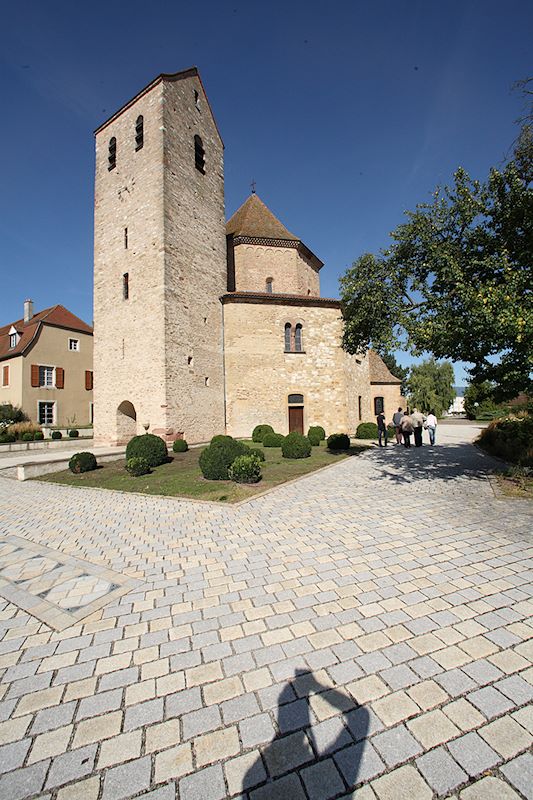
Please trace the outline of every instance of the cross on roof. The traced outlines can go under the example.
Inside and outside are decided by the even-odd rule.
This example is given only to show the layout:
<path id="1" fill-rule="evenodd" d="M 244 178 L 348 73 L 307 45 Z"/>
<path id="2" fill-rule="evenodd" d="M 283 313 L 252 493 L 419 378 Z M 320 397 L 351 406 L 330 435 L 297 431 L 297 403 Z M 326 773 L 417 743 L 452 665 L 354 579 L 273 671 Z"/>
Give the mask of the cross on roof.
<path id="1" fill-rule="evenodd" d="M 255 194 L 256 192 L 256 183 L 255 179 L 252 179 L 251 184 L 252 194 Z"/>

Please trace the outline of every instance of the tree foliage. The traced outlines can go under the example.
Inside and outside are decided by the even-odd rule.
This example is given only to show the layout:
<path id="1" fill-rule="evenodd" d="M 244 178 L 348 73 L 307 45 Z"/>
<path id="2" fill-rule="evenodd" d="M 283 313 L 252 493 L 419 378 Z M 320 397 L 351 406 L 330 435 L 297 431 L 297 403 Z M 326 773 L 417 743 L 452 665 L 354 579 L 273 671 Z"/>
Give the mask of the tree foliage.
<path id="1" fill-rule="evenodd" d="M 432 411 L 438 416 L 448 409 L 455 397 L 455 391 L 453 387 L 454 377 L 454 372 L 452 364 L 448 362 L 438 363 L 433 357 L 411 368 L 407 386 L 409 405 L 417 408 L 425 413 Z"/>
<path id="2" fill-rule="evenodd" d="M 477 383 L 473 382 L 469 384 L 465 391 L 464 398 L 464 409 L 468 419 L 474 419 L 479 415 L 495 407 L 494 397 L 495 385 L 487 381 Z"/>
<path id="3" fill-rule="evenodd" d="M 453 186 L 435 190 L 431 203 L 420 204 L 392 234 L 392 246 L 378 255 L 363 254 L 340 280 L 344 314 L 344 348 L 350 353 L 361 353 L 372 345 L 380 354 L 406 345 L 414 355 L 431 352 L 435 357 L 470 362 L 472 378 L 477 382 L 488 380 L 496 383 L 496 398 L 511 397 L 522 391 L 530 392 L 533 344 L 533 191 L 519 175 L 513 162 L 502 171 L 493 169 L 485 183 L 472 180 L 463 168 L 456 171 Z"/>
<path id="4" fill-rule="evenodd" d="M 409 368 L 399 365 L 394 355 L 386 352 L 380 354 L 383 361 L 394 376 L 402 381 L 401 386 L 401 394 L 405 396 L 407 388 L 407 379 L 409 375 Z"/>

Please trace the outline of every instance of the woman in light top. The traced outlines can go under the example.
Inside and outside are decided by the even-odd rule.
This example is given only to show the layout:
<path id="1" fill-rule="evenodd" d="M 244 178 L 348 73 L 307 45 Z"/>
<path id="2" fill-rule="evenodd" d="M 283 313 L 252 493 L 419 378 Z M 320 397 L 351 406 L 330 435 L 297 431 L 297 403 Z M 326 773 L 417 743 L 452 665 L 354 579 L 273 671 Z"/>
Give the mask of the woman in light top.
<path id="1" fill-rule="evenodd" d="M 432 409 L 426 419 L 425 426 L 427 428 L 429 435 L 430 445 L 434 445 L 436 433 L 437 421 L 435 414 Z"/>

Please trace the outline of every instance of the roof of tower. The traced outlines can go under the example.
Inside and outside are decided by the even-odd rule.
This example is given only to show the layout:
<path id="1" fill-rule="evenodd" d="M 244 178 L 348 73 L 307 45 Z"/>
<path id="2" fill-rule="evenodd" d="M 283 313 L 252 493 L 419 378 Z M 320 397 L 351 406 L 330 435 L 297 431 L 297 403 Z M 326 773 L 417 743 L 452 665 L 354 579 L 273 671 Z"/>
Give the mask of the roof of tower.
<path id="1" fill-rule="evenodd" d="M 401 384 L 402 380 L 394 376 L 376 351 L 370 349 L 368 352 L 370 383 L 389 384 Z"/>
<path id="2" fill-rule="evenodd" d="M 236 236 L 241 236 L 299 241 L 299 238 L 290 233 L 257 195 L 253 192 L 228 221 L 226 227 L 226 233 Z"/>
<path id="3" fill-rule="evenodd" d="M 63 306 L 58 304 L 33 315 L 29 321 L 25 322 L 23 318 L 15 321 L 0 328 L 0 359 L 9 358 L 25 353 L 41 331 L 43 324 L 92 335 L 93 331 L 92 327 L 70 312 Z M 15 329 L 20 337 L 17 345 L 12 349 L 9 345 L 9 334 L 11 327 Z"/>

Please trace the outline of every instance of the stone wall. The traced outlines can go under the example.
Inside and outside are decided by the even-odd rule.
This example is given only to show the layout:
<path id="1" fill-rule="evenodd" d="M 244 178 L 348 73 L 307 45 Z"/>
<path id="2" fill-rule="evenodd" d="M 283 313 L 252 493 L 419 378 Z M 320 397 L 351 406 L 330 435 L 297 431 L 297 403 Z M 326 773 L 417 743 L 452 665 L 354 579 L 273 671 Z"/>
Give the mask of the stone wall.
<path id="1" fill-rule="evenodd" d="M 266 292 L 266 278 L 273 278 L 272 288 L 274 293 L 285 293 L 316 297 L 320 296 L 319 272 L 311 263 L 304 254 L 294 247 L 280 247 L 246 244 L 235 245 L 235 276 L 236 292 Z"/>
<path id="2" fill-rule="evenodd" d="M 400 406 L 405 412 L 406 406 L 406 402 L 401 393 L 401 384 L 377 384 L 373 383 L 370 387 L 371 415 L 371 420 L 375 422 L 374 403 L 374 399 L 379 396 L 384 397 L 384 410 L 385 416 L 387 423 L 392 422 L 392 416 Z"/>

